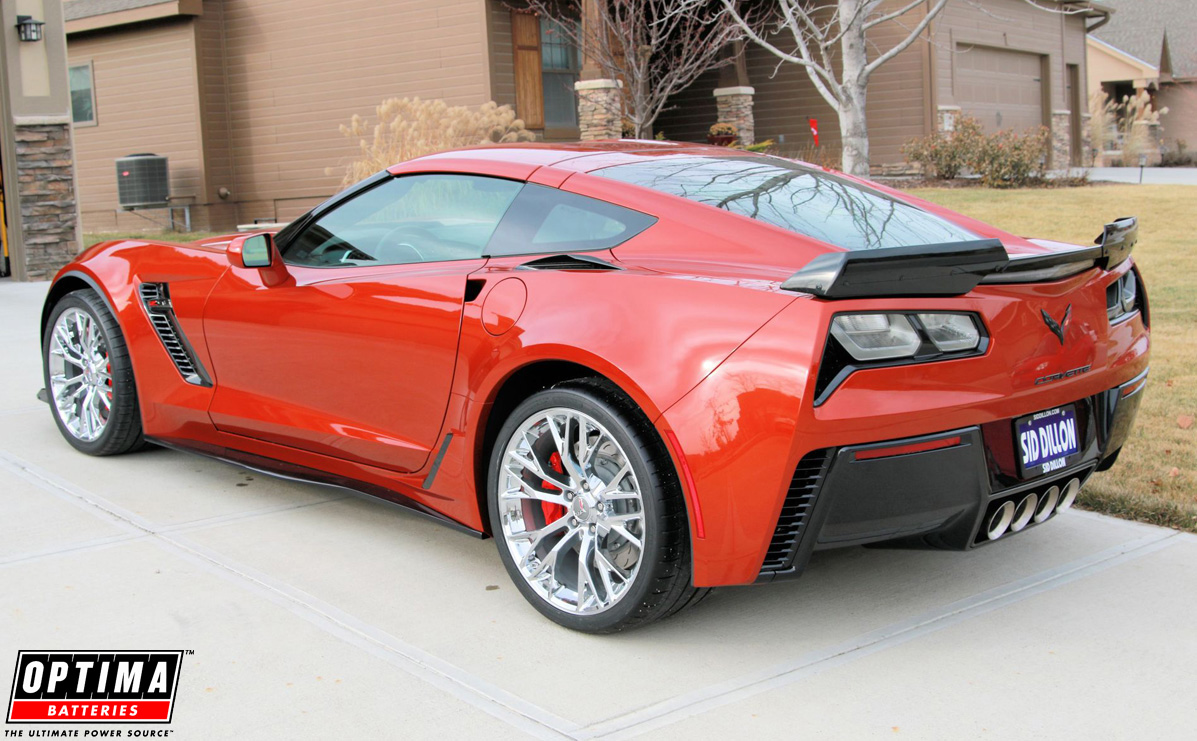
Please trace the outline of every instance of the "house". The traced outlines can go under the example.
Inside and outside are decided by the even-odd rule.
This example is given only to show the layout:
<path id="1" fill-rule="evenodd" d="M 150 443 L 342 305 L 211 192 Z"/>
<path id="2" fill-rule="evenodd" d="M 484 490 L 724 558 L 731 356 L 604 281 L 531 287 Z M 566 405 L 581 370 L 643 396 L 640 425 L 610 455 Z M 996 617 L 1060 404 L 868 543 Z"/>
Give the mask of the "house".
<path id="1" fill-rule="evenodd" d="M 1109 23 L 1094 31 L 1087 41 L 1090 91 L 1104 90 L 1115 101 L 1144 89 L 1150 93 L 1155 109 L 1169 109 L 1161 120 L 1159 139 L 1165 149 L 1197 148 L 1197 4 L 1188 0 L 1102 0 L 1116 10 Z"/>
<path id="2" fill-rule="evenodd" d="M 354 113 L 369 114 L 384 97 L 441 97 L 451 104 L 476 105 L 488 100 L 514 105 L 528 127 L 547 140 L 619 136 L 619 121 L 595 112 L 594 99 L 619 93 L 547 20 L 515 11 L 504 0 L 338 0 L 66 0 L 65 9 L 80 202 L 85 232 L 146 228 L 146 219 L 166 220 L 161 213 L 119 210 L 114 160 L 147 151 L 169 158 L 171 205 L 188 208 L 193 229 L 225 229 L 255 220 L 288 221 L 339 190 L 342 164 L 354 155 L 354 144 L 337 131 Z M 875 168 L 900 166 L 902 144 L 966 114 L 978 116 L 989 129 L 1047 126 L 1054 131 L 1056 164 L 1080 163 L 1083 136 L 1086 23 L 1100 22 L 1108 13 L 1093 2 L 1041 0 L 1060 13 L 1041 10 L 1022 0 L 952 1 L 932 27 L 932 44 L 917 43 L 882 68 L 871 81 L 868 110 Z M 710 73 L 676 98 L 677 107 L 659 120 L 658 129 L 674 139 L 702 140 L 715 120 L 732 120 L 755 132 L 757 139 L 775 139 L 784 152 L 834 159 L 839 137 L 835 118 L 800 69 L 782 65 L 760 49 L 750 47 L 740 64 Z M 811 118 L 819 121 L 822 151 L 809 154 Z M 900 29 L 881 26 L 871 40 L 883 47 Z"/>

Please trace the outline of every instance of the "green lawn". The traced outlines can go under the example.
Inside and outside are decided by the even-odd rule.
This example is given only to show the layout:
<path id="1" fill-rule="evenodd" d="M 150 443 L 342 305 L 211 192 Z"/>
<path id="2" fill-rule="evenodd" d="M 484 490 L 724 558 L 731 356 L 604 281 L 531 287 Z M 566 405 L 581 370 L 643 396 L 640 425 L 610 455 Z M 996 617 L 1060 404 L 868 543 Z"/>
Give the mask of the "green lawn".
<path id="1" fill-rule="evenodd" d="M 1095 475 L 1078 500 L 1093 510 L 1197 532 L 1197 425 L 1192 422 L 1197 413 L 1197 187 L 1116 185 L 1042 190 L 1036 189 L 1001 191 L 978 188 L 916 190 L 913 194 L 1017 234 L 1088 244 L 1100 233 L 1102 224 L 1120 216 L 1139 216 L 1140 238 L 1133 255 L 1143 274 L 1150 303 L 1152 326 L 1151 374 L 1134 431 L 1113 470 Z"/>

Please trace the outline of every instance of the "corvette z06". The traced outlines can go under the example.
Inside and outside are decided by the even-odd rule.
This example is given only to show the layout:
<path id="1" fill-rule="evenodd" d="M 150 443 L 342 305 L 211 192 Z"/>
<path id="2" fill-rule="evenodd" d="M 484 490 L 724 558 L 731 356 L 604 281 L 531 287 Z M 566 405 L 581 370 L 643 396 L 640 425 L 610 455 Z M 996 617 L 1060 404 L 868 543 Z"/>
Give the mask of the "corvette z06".
<path id="1" fill-rule="evenodd" d="M 1111 218 L 1090 247 L 1021 238 L 876 184 L 795 161 L 714 147 L 629 141 L 570 145 L 495 146 L 439 153 L 398 164 L 339 194 L 276 233 L 241 234 L 186 244 L 125 239 L 91 246 L 54 278 L 42 316 L 45 398 L 66 441 L 89 455 L 118 455 L 154 442 L 273 473 L 372 493 L 477 536 L 491 536 L 514 583 L 536 610 L 565 627 L 609 633 L 644 625 L 699 602 L 712 588 L 799 576 L 815 550 L 862 544 L 965 550 L 984 547 L 1043 524 L 1071 505 L 1089 476 L 1114 464 L 1131 427 L 1148 374 L 1149 312 L 1142 280 L 1129 254 L 1138 234 L 1135 218 Z"/>

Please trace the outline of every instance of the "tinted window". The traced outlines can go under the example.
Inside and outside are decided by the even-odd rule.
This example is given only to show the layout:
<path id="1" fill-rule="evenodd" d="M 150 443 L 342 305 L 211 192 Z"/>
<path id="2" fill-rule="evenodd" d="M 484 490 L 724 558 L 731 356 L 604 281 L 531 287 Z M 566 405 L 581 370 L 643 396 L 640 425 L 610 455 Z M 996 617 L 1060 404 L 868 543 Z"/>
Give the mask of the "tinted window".
<path id="1" fill-rule="evenodd" d="M 709 157 L 679 156 L 654 158 L 646 162 L 608 167 L 591 173 L 711 205 L 851 250 L 930 244 L 977 239 L 974 234 L 939 217 L 844 179 L 791 161 L 773 157 Z"/>
<path id="2" fill-rule="evenodd" d="M 612 248 L 641 232 L 657 221 L 654 217 L 602 201 L 544 186 L 528 184 L 515 200 L 494 237 L 488 251 L 492 255 L 577 252 Z"/>
<path id="3" fill-rule="evenodd" d="M 500 179 L 468 175 L 435 174 L 408 176 L 388 179 L 317 218 L 285 247 L 284 259 L 287 263 L 314 266 L 399 264 L 479 258 L 503 216 L 522 187 L 522 183 Z"/>

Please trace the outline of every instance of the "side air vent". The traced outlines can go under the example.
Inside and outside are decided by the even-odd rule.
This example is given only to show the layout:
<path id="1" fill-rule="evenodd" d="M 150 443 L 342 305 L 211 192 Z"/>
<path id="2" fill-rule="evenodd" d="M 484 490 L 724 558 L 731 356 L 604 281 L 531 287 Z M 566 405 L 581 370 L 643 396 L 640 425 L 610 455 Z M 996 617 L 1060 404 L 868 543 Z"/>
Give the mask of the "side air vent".
<path id="1" fill-rule="evenodd" d="M 792 570 L 795 556 L 831 458 L 832 449 L 819 449 L 806 454 L 797 465 L 761 570 L 761 575 L 774 575 Z"/>
<path id="2" fill-rule="evenodd" d="M 194 385 L 211 386 L 209 377 L 178 325 L 171 303 L 167 284 L 151 283 L 144 283 L 139 286 L 140 295 L 150 321 L 168 354 L 186 382 Z"/>
<path id="3" fill-rule="evenodd" d="M 539 270 L 594 271 L 613 271 L 622 269 L 617 266 L 600 258 L 579 254 L 557 254 L 536 259 L 520 265 L 518 269 Z"/>

